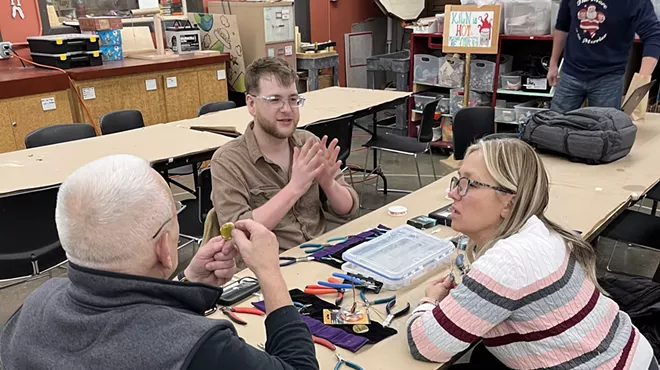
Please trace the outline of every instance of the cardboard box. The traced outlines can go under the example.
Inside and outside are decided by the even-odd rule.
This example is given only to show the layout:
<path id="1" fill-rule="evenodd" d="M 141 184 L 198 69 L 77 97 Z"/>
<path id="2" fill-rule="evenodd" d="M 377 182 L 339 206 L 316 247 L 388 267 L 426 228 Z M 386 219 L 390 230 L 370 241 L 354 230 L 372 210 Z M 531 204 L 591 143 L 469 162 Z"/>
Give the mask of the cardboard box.
<path id="1" fill-rule="evenodd" d="M 103 62 L 112 61 L 124 60 L 123 54 L 122 45 L 102 45 L 100 49 L 102 56 Z"/>
<path id="2" fill-rule="evenodd" d="M 91 31 L 110 30 L 123 29 L 123 24 L 120 18 L 116 17 L 93 17 L 91 18 L 79 18 L 78 20 L 81 31 Z"/>
<path id="3" fill-rule="evenodd" d="M 122 46 L 122 36 L 120 30 L 103 30 L 101 31 L 95 31 L 96 35 L 99 36 L 99 41 L 101 46 L 117 46 L 115 45 Z"/>

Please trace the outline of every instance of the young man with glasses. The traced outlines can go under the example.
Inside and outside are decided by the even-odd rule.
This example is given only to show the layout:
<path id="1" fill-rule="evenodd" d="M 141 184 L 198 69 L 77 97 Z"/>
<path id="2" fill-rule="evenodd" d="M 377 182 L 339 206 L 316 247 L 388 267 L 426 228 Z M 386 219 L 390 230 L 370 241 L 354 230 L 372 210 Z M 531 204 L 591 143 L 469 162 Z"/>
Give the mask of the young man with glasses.
<path id="1" fill-rule="evenodd" d="M 296 86 L 297 78 L 296 72 L 284 61 L 270 56 L 255 61 L 247 68 L 245 78 L 247 91 L 246 100 L 247 107 L 254 120 L 243 135 L 218 149 L 213 157 L 211 166 L 213 191 L 212 198 L 220 225 L 243 219 L 253 219 L 274 232 L 282 249 L 289 249 L 325 233 L 326 227 L 325 210 L 342 219 L 348 219 L 356 215 L 359 205 L 356 192 L 345 181 L 337 157 L 340 149 L 335 138 L 329 144 L 326 136 L 320 140 L 310 132 L 296 129 L 305 99 L 298 94 Z M 328 201 L 322 201 L 320 195 L 322 189 Z"/>

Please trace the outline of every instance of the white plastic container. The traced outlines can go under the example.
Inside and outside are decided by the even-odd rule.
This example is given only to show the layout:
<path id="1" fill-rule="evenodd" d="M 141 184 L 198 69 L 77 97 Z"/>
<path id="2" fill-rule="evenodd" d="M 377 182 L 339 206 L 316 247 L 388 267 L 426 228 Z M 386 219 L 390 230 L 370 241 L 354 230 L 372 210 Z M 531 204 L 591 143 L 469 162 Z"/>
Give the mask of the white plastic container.
<path id="1" fill-rule="evenodd" d="M 485 60 L 471 60 L 470 83 L 470 89 L 480 91 L 489 92 L 493 91 L 494 80 L 496 67 L 496 63 Z"/>
<path id="2" fill-rule="evenodd" d="M 504 25 L 505 34 L 510 35 L 520 35 L 524 36 L 531 35 L 546 35 L 550 33 L 551 4 L 550 0 L 516 0 L 503 3 Z"/>
<path id="3" fill-rule="evenodd" d="M 438 83 L 439 62 L 439 58 L 435 56 L 431 55 L 423 54 L 416 54 L 414 57 L 414 81 L 421 83 L 432 84 L 434 85 Z"/>
<path id="4" fill-rule="evenodd" d="M 383 288 L 387 290 L 396 290 L 406 287 L 418 278 L 435 269 L 443 263 L 448 261 L 454 250 L 454 245 L 448 240 L 438 238 L 408 225 L 402 225 L 379 237 L 355 247 L 343 253 L 341 258 L 348 262 L 342 265 L 342 270 L 353 273 L 358 273 L 377 280 L 383 282 Z"/>
<path id="5" fill-rule="evenodd" d="M 537 101 L 530 101 L 528 102 L 516 105 L 514 109 L 516 117 L 517 123 L 523 123 L 526 118 L 534 114 L 539 112 L 549 110 L 544 108 L 536 108 Z"/>

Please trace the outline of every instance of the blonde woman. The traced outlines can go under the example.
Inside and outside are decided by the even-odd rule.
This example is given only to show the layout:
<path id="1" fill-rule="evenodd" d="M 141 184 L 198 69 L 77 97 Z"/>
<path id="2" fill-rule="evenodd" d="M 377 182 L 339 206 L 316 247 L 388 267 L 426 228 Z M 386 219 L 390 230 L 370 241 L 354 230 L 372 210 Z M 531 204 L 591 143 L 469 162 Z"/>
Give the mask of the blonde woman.
<path id="1" fill-rule="evenodd" d="M 457 177 L 451 180 L 450 196 L 453 200 L 452 227 L 469 237 L 467 256 L 473 263 L 459 285 L 450 291 L 451 281 L 445 277 L 427 288 L 425 296 L 407 323 L 408 342 L 412 356 L 421 361 L 446 362 L 481 338 L 487 350 L 473 357 L 478 363 L 485 355 L 490 361 L 475 368 L 494 369 L 503 366 L 516 369 L 550 368 L 555 369 L 659 369 L 650 344 L 632 324 L 628 315 L 620 310 L 617 304 L 601 292 L 596 280 L 594 249 L 576 234 L 548 220 L 544 215 L 549 199 L 548 179 L 542 162 L 530 146 L 516 139 L 497 139 L 480 142 L 470 147 Z"/>

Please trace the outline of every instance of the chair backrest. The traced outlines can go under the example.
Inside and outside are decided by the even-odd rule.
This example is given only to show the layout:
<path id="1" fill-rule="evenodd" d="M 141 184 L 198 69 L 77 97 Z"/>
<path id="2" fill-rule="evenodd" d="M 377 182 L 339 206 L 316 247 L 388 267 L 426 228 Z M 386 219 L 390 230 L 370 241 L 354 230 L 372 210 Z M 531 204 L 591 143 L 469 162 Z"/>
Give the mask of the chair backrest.
<path id="1" fill-rule="evenodd" d="M 490 107 L 468 107 L 460 110 L 455 114 L 452 125 L 454 145 L 454 151 L 453 155 L 455 160 L 462 160 L 468 147 L 475 142 L 485 136 L 494 133 L 494 108 Z"/>
<path id="2" fill-rule="evenodd" d="M 71 124 L 62 124 L 43 127 L 32 132 L 25 136 L 25 144 L 26 148 L 31 148 L 48 145 L 94 137 L 97 136 L 94 127 L 88 124 L 80 123 L 73 123 Z"/>
<path id="3" fill-rule="evenodd" d="M 231 109 L 235 108 L 236 104 L 232 101 L 222 101 L 218 102 L 213 102 L 205 104 L 200 107 L 198 111 L 198 117 L 208 113 Z"/>
<path id="4" fill-rule="evenodd" d="M 122 110 L 120 111 L 115 111 L 104 114 L 100 120 L 100 127 L 102 135 L 105 135 L 141 128 L 145 126 L 142 114 L 139 110 Z"/>
<path id="5" fill-rule="evenodd" d="M 328 136 L 328 142 L 329 142 L 336 138 L 338 141 L 338 145 L 340 148 L 338 159 L 342 161 L 343 166 L 346 166 L 346 162 L 350 154 L 351 150 L 353 130 L 353 121 L 351 116 L 343 116 L 321 121 L 309 125 L 303 128 L 321 138 L 325 135 Z"/>
<path id="6" fill-rule="evenodd" d="M 44 271 L 66 261 L 65 253 L 60 244 L 55 221 L 55 212 L 58 186 L 43 189 L 22 193 L 8 195 L 0 197 L 0 280 L 4 280 L 30 276 Z"/>
<path id="7" fill-rule="evenodd" d="M 488 140 L 507 139 L 518 139 L 520 138 L 520 134 L 514 133 L 494 133 L 483 137 L 482 140 Z"/>
<path id="8" fill-rule="evenodd" d="M 418 138 L 419 142 L 423 143 L 427 143 L 432 141 L 433 137 L 433 127 L 435 120 L 435 114 L 439 99 L 431 101 L 424 106 L 422 114 L 422 118 L 418 134 Z"/>
<path id="9" fill-rule="evenodd" d="M 207 215 L 209 211 L 213 208 L 213 204 L 211 200 L 212 184 L 212 179 L 210 167 L 201 170 L 198 176 L 198 192 L 199 220 L 202 225 L 204 224 Z"/>

